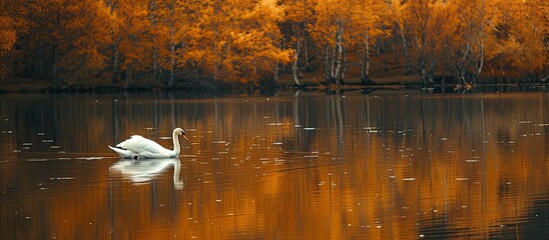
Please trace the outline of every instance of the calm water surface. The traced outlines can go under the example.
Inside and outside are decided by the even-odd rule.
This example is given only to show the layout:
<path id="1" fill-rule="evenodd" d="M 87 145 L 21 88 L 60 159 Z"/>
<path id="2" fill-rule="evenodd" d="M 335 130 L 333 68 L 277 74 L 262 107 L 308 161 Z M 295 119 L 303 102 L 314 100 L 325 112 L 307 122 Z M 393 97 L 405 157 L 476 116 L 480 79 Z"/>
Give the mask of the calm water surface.
<path id="1" fill-rule="evenodd" d="M 483 239 L 490 238 L 549 238 L 549 93 L 464 94 L 425 94 L 395 91 L 387 93 L 379 92 L 363 95 L 358 93 L 330 96 L 319 93 L 262 97 L 228 97 L 201 99 L 186 99 L 163 94 L 129 95 L 0 95 L 0 239 L 406 239 L 429 238 Z M 186 129 L 190 142 L 185 142 L 179 159 L 121 160 L 107 147 L 138 133 L 171 149 L 171 132 L 176 126 Z"/>

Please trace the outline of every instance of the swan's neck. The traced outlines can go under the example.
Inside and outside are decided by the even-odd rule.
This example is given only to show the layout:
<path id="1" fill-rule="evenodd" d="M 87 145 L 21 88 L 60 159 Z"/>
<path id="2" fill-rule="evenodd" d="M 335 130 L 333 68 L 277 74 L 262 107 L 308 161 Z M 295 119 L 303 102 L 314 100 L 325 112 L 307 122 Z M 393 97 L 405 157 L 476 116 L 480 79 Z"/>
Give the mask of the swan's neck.
<path id="1" fill-rule="evenodd" d="M 173 179 L 174 185 L 176 189 L 182 189 L 184 185 L 183 181 L 180 178 L 180 172 L 181 164 L 179 159 L 177 157 L 174 162 L 174 174 Z"/>
<path id="2" fill-rule="evenodd" d="M 178 136 L 175 130 L 174 131 L 172 135 L 173 143 L 174 147 L 173 152 L 175 156 L 179 155 L 180 151 L 180 146 Z"/>

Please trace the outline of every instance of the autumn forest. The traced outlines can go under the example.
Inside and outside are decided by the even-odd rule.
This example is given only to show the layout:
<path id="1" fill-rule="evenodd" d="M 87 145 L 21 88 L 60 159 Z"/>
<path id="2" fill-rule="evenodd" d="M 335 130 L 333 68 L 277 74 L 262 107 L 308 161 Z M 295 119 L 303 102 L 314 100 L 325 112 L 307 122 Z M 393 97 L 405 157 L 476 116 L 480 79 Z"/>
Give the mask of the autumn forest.
<path id="1" fill-rule="evenodd" d="M 339 85 L 352 81 L 363 84 L 375 83 L 374 76 L 417 76 L 418 82 L 427 84 L 444 82 L 462 84 L 522 82 L 545 83 L 549 77 L 549 3 L 545 0 L 255 0 L 247 1 L 229 0 L 0 0 L 0 84 L 47 82 L 53 87 L 94 84 L 101 81 L 130 87 L 137 82 L 164 88 L 182 87 L 187 85 L 224 83 L 257 86 L 273 85 L 283 81 L 299 86 L 309 81 Z"/>

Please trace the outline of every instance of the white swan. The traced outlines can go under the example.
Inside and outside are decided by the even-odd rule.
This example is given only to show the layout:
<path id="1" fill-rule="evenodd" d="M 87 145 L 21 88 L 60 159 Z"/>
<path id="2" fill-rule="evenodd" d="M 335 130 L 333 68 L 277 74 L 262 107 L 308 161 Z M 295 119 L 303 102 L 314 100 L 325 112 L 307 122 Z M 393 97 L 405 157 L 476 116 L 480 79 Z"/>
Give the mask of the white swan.
<path id="1" fill-rule="evenodd" d="M 180 152 L 180 146 L 179 142 L 178 135 L 183 137 L 184 139 L 188 141 L 184 131 L 180 128 L 176 128 L 173 132 L 172 137 L 174 146 L 174 150 L 169 150 L 163 147 L 157 143 L 149 139 L 143 137 L 139 135 L 134 135 L 130 138 L 118 144 L 114 147 L 109 146 L 112 150 L 119 154 L 123 158 L 141 159 L 146 158 L 173 158 L 178 156 Z"/>

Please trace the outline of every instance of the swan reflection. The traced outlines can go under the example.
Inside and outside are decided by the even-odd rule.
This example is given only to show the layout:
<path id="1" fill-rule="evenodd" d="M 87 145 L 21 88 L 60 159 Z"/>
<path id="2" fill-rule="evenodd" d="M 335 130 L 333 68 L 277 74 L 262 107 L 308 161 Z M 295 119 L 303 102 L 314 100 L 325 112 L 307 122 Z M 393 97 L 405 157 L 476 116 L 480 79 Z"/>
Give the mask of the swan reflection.
<path id="1" fill-rule="evenodd" d="M 147 182 L 152 180 L 167 170 L 172 164 L 174 167 L 174 172 L 173 179 L 174 185 L 176 189 L 182 189 L 184 185 L 179 176 L 180 172 L 181 164 L 179 158 L 161 158 L 159 159 L 144 159 L 140 160 L 126 159 L 121 159 L 113 164 L 110 168 L 110 172 L 118 172 L 122 174 L 122 176 L 130 180 L 135 183 L 140 183 Z"/>

